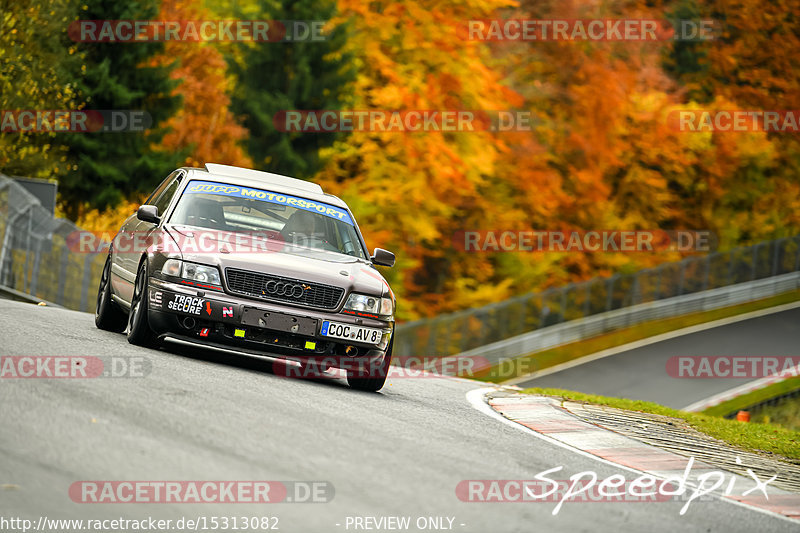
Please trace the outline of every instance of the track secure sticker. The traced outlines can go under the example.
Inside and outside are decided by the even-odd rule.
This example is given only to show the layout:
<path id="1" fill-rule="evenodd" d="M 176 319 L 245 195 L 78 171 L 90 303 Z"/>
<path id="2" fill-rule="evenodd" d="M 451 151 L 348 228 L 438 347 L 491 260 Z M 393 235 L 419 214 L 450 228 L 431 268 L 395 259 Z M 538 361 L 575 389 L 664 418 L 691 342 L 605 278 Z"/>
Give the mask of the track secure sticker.
<path id="1" fill-rule="evenodd" d="M 290 206 L 295 208 L 317 213 L 346 223 L 350 225 L 355 225 L 347 211 L 322 202 L 316 202 L 303 198 L 257 189 L 213 182 L 192 180 L 189 184 L 183 194 L 209 194 L 259 200 L 264 202 L 286 206 Z"/>
<path id="2" fill-rule="evenodd" d="M 206 305 L 208 302 L 201 298 L 184 295 L 175 295 L 173 300 L 169 301 L 167 305 L 168 309 L 173 311 L 196 315 L 200 315 L 203 310 L 207 307 Z M 207 305 L 210 309 L 210 304 Z"/>

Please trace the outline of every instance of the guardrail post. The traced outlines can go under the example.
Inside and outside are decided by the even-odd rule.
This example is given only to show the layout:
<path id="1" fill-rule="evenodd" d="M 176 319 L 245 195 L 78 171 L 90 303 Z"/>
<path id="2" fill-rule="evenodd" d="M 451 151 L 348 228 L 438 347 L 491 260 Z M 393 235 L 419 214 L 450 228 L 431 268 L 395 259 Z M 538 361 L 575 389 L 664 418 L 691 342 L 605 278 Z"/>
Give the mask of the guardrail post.
<path id="1" fill-rule="evenodd" d="M 548 289 L 541 294 L 540 319 L 539 324 L 541 328 L 545 323 L 545 321 L 550 312 L 549 304 L 548 306 L 547 301 L 547 295 L 552 289 Z"/>
<path id="2" fill-rule="evenodd" d="M 88 311 L 88 299 L 89 287 L 91 280 L 91 264 L 96 254 L 87 253 L 84 261 L 82 285 L 81 292 L 81 297 L 80 310 L 85 312 Z"/>
<path id="3" fill-rule="evenodd" d="M 33 269 L 31 278 L 30 293 L 31 295 L 35 296 L 38 288 L 38 280 L 40 267 L 41 253 L 41 243 L 37 239 L 36 249 L 34 253 L 33 265 Z"/>
<path id="4" fill-rule="evenodd" d="M 460 352 L 466 351 L 467 347 L 467 341 L 470 329 L 469 326 L 470 316 L 465 314 L 463 318 L 464 322 L 462 328 L 462 333 L 460 341 Z"/>
<path id="5" fill-rule="evenodd" d="M 656 287 L 654 295 L 654 301 L 661 300 L 661 288 L 663 272 L 663 264 L 657 267 L 656 272 Z"/>
<path id="6" fill-rule="evenodd" d="M 479 342 L 478 346 L 481 346 L 485 344 L 486 339 L 488 331 L 488 325 L 487 327 L 488 318 L 488 314 L 484 311 L 480 320 L 481 324 L 479 336 Z"/>
<path id="7" fill-rule="evenodd" d="M 585 298 L 583 306 L 583 317 L 589 316 L 590 310 L 591 286 L 591 280 L 584 282 L 585 288 L 585 293 L 584 298 Z"/>
<path id="8" fill-rule="evenodd" d="M 508 301 L 505 304 L 496 308 L 495 321 L 497 325 L 497 340 L 504 339 L 507 332 L 508 319 L 507 321 L 508 311 Z"/>
<path id="9" fill-rule="evenodd" d="M 443 355 L 451 355 L 451 348 L 450 350 L 451 344 L 452 330 L 453 320 L 448 318 L 445 322 L 446 326 L 445 333 L 443 336 L 445 340 L 444 351 Z"/>
<path id="10" fill-rule="evenodd" d="M 796 245 L 795 256 L 795 260 L 794 271 L 796 271 L 800 270 L 800 237 L 796 237 L 792 240 L 794 240 Z"/>
<path id="11" fill-rule="evenodd" d="M 22 285 L 22 292 L 30 293 L 30 285 L 28 280 L 29 266 L 30 259 L 29 258 L 31 251 L 31 238 L 33 217 L 32 208 L 25 211 L 28 215 L 28 225 L 26 235 L 25 261 L 24 262 Z"/>
<path id="12" fill-rule="evenodd" d="M 727 252 L 729 257 L 728 269 L 726 281 L 725 286 L 730 285 L 732 282 L 733 266 L 733 256 L 734 258 L 733 250 Z"/>
<path id="13" fill-rule="evenodd" d="M 755 279 L 756 275 L 757 252 L 761 244 L 752 246 L 753 250 L 751 258 L 751 274 L 750 279 L 751 281 Z"/>
<path id="14" fill-rule="evenodd" d="M 62 249 L 59 272 L 57 296 L 55 302 L 60 305 L 64 305 L 64 299 L 65 283 L 67 275 L 67 271 L 69 260 L 69 247 L 65 244 Z"/>
<path id="15" fill-rule="evenodd" d="M 613 287 L 617 276 L 615 275 L 607 280 L 606 285 L 607 296 L 606 299 L 606 311 L 610 311 L 612 306 L 613 292 Z"/>
<path id="16" fill-rule="evenodd" d="M 783 242 L 787 239 L 784 238 L 773 242 L 773 246 L 772 263 L 771 276 L 775 276 L 777 274 L 778 266 L 778 255 L 779 248 L 778 244 Z"/>
<path id="17" fill-rule="evenodd" d="M 428 325 L 428 337 L 426 351 L 427 353 L 422 356 L 430 356 L 434 355 L 435 350 L 436 332 L 440 323 L 441 319 L 435 317 Z"/>

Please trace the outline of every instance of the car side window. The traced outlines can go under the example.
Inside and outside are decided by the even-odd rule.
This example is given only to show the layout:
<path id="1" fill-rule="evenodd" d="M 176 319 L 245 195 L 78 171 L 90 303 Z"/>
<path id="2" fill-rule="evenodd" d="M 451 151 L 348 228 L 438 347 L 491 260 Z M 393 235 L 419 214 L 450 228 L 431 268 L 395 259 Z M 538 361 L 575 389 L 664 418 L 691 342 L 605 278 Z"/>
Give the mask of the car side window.
<path id="1" fill-rule="evenodd" d="M 151 194 L 144 203 L 147 205 L 153 205 L 156 200 L 179 173 L 180 172 L 176 170 L 169 174 L 159 185 Z"/>
<path id="2" fill-rule="evenodd" d="M 154 201 L 152 205 L 155 205 L 158 209 L 158 215 L 163 217 L 169 205 L 179 186 L 182 176 L 179 174 L 176 178 L 171 181 L 168 185 Z"/>

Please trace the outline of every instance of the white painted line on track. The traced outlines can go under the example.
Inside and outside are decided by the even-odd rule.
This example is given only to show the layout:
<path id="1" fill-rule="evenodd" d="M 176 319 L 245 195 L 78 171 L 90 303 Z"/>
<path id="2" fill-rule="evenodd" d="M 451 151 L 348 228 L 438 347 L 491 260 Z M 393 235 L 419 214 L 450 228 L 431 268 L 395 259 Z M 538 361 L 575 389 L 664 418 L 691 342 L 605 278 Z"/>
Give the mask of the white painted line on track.
<path id="1" fill-rule="evenodd" d="M 781 376 L 775 374 L 746 383 L 693 403 L 681 409 L 681 410 L 693 412 L 699 412 L 716 405 L 742 395 L 775 383 L 800 375 L 800 365 L 796 365 L 789 373 L 794 374 Z"/>

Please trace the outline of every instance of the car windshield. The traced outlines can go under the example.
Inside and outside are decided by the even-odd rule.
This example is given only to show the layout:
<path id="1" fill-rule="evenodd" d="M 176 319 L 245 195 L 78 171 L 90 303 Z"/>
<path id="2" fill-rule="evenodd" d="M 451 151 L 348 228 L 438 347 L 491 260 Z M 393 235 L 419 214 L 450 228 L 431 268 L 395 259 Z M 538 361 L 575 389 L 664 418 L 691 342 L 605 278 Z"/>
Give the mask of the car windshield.
<path id="1" fill-rule="evenodd" d="M 191 226 L 221 231 L 250 233 L 290 244 L 283 249 L 290 253 L 301 253 L 308 248 L 344 254 L 366 260 L 366 255 L 349 212 L 345 209 L 321 202 L 271 191 L 215 182 L 193 180 L 187 185 L 170 220 L 170 224 Z"/>

